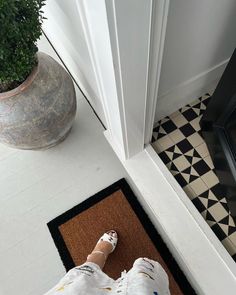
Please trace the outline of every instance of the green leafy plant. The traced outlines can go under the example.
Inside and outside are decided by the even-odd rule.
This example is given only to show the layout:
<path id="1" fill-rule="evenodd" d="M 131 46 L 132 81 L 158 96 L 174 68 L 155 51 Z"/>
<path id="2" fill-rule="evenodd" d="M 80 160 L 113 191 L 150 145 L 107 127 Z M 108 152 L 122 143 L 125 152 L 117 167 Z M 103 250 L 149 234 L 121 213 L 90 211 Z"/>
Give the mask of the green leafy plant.
<path id="1" fill-rule="evenodd" d="M 32 70 L 37 64 L 37 58 L 36 53 L 38 50 L 36 43 L 42 33 L 41 26 L 44 18 L 42 8 L 45 4 L 45 0 L 0 0 L 0 93 L 15 88 L 20 84 L 28 77 Z"/>

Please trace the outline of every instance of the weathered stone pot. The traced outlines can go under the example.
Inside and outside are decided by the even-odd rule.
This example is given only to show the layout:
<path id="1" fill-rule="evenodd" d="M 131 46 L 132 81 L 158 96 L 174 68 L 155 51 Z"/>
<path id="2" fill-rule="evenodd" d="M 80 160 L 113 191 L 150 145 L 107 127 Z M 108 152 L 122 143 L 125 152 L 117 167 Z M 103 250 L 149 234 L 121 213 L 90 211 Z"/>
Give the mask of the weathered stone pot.
<path id="1" fill-rule="evenodd" d="M 38 66 L 34 69 L 29 77 L 18 87 L 8 92 L 0 93 L 0 142 L 15 148 L 36 150 L 49 148 L 57 144 L 66 138 L 71 129 L 76 112 L 76 99 L 74 86 L 72 80 L 69 75 L 62 66 L 57 63 L 53 58 L 43 53 L 38 53 Z"/>

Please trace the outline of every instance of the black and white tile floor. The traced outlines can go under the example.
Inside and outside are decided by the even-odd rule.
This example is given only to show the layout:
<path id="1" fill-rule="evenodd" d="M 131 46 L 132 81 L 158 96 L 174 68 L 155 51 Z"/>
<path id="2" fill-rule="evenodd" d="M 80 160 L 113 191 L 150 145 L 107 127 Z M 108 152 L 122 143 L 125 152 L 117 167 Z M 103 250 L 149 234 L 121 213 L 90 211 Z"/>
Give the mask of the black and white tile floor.
<path id="1" fill-rule="evenodd" d="M 196 207 L 233 258 L 236 262 L 236 226 L 230 214 L 224 194 L 224 192 L 214 171 L 214 167 L 205 142 L 201 135 L 201 131 L 199 122 L 211 97 L 207 94 L 190 104 L 159 121 L 153 132 L 152 144 L 162 160 L 165 164 Z"/>

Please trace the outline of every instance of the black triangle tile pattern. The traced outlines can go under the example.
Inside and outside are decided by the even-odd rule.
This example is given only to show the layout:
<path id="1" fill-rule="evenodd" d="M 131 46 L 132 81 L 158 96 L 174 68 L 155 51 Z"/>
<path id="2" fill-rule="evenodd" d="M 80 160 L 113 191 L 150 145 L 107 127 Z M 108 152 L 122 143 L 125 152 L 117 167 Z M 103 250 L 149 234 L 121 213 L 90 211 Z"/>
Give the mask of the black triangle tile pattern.
<path id="1" fill-rule="evenodd" d="M 224 240 L 227 236 L 220 226 L 220 225 L 216 223 L 217 224 L 215 224 L 211 227 L 214 232 L 220 241 Z"/>
<path id="2" fill-rule="evenodd" d="M 187 193 L 192 202 L 211 228 L 219 240 L 223 242 L 226 238 L 230 239 L 234 246 L 234 253 L 232 249 L 232 244 L 228 250 L 236 263 L 236 227 L 229 211 L 225 197 L 224 187 L 218 182 L 213 183 L 211 178 L 207 179 L 206 175 L 216 175 L 214 166 L 212 170 L 209 165 L 209 160 L 207 160 L 210 156 L 208 151 L 204 150 L 204 143 L 200 142 L 193 145 L 188 138 L 196 133 L 201 135 L 201 130 L 198 122 L 206 109 L 211 97 L 209 93 L 201 97 L 194 102 L 178 110 L 179 115 L 175 114 L 175 118 L 180 119 L 184 117 L 185 122 L 179 129 L 171 115 L 159 121 L 157 127 L 154 127 L 152 141 L 155 147 L 159 140 L 169 136 L 167 135 L 172 132 L 172 137 L 174 130 L 178 129 L 183 135 L 180 140 L 169 137 L 173 145 L 159 152 L 157 147 L 156 149 L 160 157 L 180 185 Z M 201 154 L 201 150 L 206 151 Z"/>
<path id="3" fill-rule="evenodd" d="M 212 221 L 216 223 L 215 219 L 214 218 L 208 210 L 206 214 L 206 218 L 208 221 Z"/>
<path id="4" fill-rule="evenodd" d="M 223 219 L 219 221 L 219 223 L 227 225 L 229 224 L 229 215 L 227 215 L 227 216 L 223 218 Z"/>
<path id="5" fill-rule="evenodd" d="M 214 200 L 208 199 L 208 204 L 207 209 L 208 209 L 213 206 L 217 203 L 219 202 Z"/>

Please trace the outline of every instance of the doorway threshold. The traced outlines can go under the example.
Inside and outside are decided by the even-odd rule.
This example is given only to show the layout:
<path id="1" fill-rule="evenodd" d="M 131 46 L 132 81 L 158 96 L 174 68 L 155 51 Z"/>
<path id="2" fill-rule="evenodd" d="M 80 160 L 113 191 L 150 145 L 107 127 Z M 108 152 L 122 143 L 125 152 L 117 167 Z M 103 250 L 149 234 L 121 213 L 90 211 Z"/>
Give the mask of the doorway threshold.
<path id="1" fill-rule="evenodd" d="M 161 160 L 150 144 L 144 150 L 131 158 L 127 160 L 123 159 L 116 147 L 108 131 L 105 131 L 105 136 L 125 168 L 134 184 L 136 193 L 141 203 L 149 215 L 150 218 L 158 230 L 169 249 L 197 293 L 198 294 L 234 294 L 236 287 L 236 265 L 234 261 L 220 242 L 196 208 L 170 172 Z"/>

